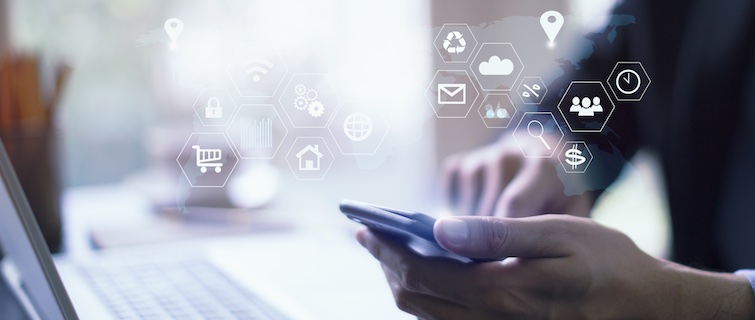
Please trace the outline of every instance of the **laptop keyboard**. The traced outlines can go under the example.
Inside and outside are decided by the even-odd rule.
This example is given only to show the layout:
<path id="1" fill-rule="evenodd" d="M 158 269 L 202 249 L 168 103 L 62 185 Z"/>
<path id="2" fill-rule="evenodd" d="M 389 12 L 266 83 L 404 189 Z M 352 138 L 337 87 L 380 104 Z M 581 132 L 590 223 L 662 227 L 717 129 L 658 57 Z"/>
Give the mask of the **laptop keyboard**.
<path id="1" fill-rule="evenodd" d="M 118 319 L 278 319 L 282 318 L 273 309 L 247 290 L 233 282 L 208 262 L 201 260 L 166 260 L 135 263 L 104 263 L 95 267 L 84 267 L 85 276 L 92 281 L 95 289 L 104 299 L 107 305 Z"/>

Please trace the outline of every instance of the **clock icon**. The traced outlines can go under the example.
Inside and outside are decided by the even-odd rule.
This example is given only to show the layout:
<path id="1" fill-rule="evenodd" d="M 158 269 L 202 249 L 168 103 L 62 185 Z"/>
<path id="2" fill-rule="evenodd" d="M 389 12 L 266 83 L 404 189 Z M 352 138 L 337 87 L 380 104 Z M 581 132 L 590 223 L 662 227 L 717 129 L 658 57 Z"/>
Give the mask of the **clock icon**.
<path id="1" fill-rule="evenodd" d="M 631 95 L 637 92 L 641 85 L 641 79 L 638 73 L 631 69 L 624 69 L 616 76 L 615 80 L 616 88 L 622 93 L 626 95 Z"/>

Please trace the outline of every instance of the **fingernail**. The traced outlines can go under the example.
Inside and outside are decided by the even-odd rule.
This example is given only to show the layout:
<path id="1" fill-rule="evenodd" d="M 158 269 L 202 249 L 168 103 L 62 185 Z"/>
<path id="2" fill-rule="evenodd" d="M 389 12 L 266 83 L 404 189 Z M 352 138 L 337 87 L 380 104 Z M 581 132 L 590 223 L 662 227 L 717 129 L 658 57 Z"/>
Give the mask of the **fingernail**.
<path id="1" fill-rule="evenodd" d="M 444 240 L 451 244 L 455 246 L 459 246 L 464 245 L 468 242 L 469 236 L 469 230 L 466 221 L 450 218 L 445 218 L 438 220 L 438 226 L 440 233 Z"/>

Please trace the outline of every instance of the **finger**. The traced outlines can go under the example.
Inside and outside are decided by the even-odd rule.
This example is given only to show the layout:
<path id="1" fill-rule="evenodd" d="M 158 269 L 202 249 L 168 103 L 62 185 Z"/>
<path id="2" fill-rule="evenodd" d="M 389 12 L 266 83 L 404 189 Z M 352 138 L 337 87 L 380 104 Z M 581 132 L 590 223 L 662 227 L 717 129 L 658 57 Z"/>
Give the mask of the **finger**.
<path id="1" fill-rule="evenodd" d="M 579 218 L 563 215 L 547 215 L 525 218 L 460 217 L 448 218 L 441 218 L 434 224 L 434 234 L 440 245 L 448 250 L 461 255 L 474 258 L 481 258 L 500 259 L 512 256 L 531 258 L 556 257 L 561 257 L 569 255 L 574 242 L 574 235 L 581 231 L 581 225 L 572 221 Z"/>
<path id="2" fill-rule="evenodd" d="M 403 288 L 407 290 L 461 303 L 466 303 L 468 298 L 477 282 L 471 273 L 472 271 L 460 262 L 443 258 L 422 257 L 413 252 L 404 245 L 393 240 L 386 236 L 380 235 L 370 230 L 360 230 L 357 237 L 362 245 L 378 260 L 387 268 L 397 275 Z"/>
<path id="3" fill-rule="evenodd" d="M 483 177 L 484 185 L 482 190 L 476 215 L 481 216 L 489 216 L 493 214 L 493 210 L 504 187 L 503 174 L 504 170 L 496 165 L 488 166 Z"/>
<path id="4" fill-rule="evenodd" d="M 459 197 L 459 184 L 458 180 L 461 161 L 461 156 L 454 155 L 446 158 L 443 162 L 442 166 L 441 181 L 440 180 L 443 195 L 447 206 L 450 208 L 454 208 L 458 205 Z"/>
<path id="5" fill-rule="evenodd" d="M 401 290 L 393 296 L 399 309 L 416 316 L 421 319 L 469 319 L 471 311 L 467 308 L 446 300 L 426 295 L 405 290 Z"/>
<path id="6" fill-rule="evenodd" d="M 522 160 L 518 157 L 503 156 L 492 160 L 493 163 L 487 167 L 487 171 L 484 177 L 484 187 L 478 208 L 477 215 L 484 216 L 488 216 L 496 214 L 494 210 L 501 194 L 504 189 L 515 176 L 520 169 Z"/>
<path id="7" fill-rule="evenodd" d="M 591 209 L 594 205 L 595 196 L 591 194 L 584 194 L 577 196 L 573 196 L 569 199 L 571 204 L 567 210 L 567 213 L 583 217 L 590 217 L 590 213 Z"/>
<path id="8" fill-rule="evenodd" d="M 495 212 L 495 216 L 502 217 L 523 217 L 544 214 L 546 209 L 558 194 L 563 192 L 563 186 L 557 176 L 555 165 L 548 161 L 532 161 L 525 165 L 513 180 L 504 189 L 496 206 Z"/>
<path id="9" fill-rule="evenodd" d="M 591 209 L 593 206 L 594 195 L 586 193 L 585 194 L 572 196 L 566 196 L 560 201 L 556 203 L 551 207 L 549 212 L 556 212 L 578 216 L 583 217 L 589 217 Z"/>
<path id="10" fill-rule="evenodd" d="M 397 306 L 401 310 L 422 319 L 463 319 L 468 318 L 470 310 L 468 308 L 451 301 L 446 300 L 410 291 L 402 287 L 399 279 L 397 275 L 387 267 L 383 266 L 384 273 L 389 284 Z"/>
<path id="11" fill-rule="evenodd" d="M 477 159 L 468 159 L 462 163 L 459 175 L 460 198 L 459 205 L 456 212 L 463 215 L 473 215 L 477 212 L 477 207 L 480 198 L 485 170 L 485 166 Z"/>

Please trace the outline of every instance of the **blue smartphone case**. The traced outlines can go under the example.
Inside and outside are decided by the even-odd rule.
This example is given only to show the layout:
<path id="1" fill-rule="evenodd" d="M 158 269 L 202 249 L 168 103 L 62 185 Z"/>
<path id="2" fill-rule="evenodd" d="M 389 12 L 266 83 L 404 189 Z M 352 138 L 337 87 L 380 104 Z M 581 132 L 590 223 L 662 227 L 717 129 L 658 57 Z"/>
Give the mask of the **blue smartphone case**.
<path id="1" fill-rule="evenodd" d="M 352 220 L 384 234 L 388 234 L 395 239 L 402 242 L 418 254 L 429 257 L 443 257 L 465 262 L 485 262 L 492 260 L 473 259 L 455 254 L 444 249 L 437 242 L 433 233 L 433 227 L 436 219 L 426 214 L 384 207 L 351 200 L 343 200 L 339 207 L 342 213 Z"/>

